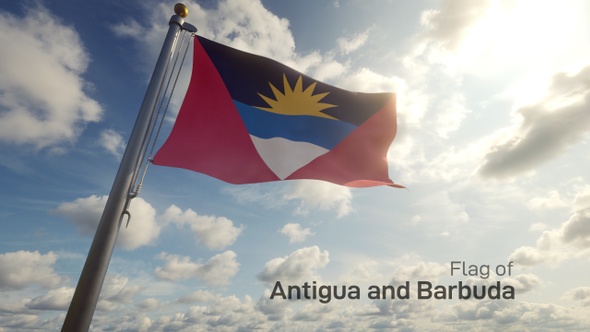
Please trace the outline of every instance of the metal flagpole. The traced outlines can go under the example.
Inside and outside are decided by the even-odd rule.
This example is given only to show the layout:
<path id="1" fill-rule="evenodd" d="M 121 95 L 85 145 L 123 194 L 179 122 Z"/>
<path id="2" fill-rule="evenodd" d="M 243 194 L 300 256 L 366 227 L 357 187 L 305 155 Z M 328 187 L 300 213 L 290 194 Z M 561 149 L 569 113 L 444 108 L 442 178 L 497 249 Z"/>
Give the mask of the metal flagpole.
<path id="1" fill-rule="evenodd" d="M 169 28 L 137 118 L 112 187 L 84 266 L 62 328 L 62 332 L 73 332 L 88 331 L 99 297 L 121 224 L 124 215 L 129 201 L 133 196 L 130 187 L 137 171 L 142 152 L 153 115 L 157 100 L 157 96 L 162 84 L 168 62 L 170 61 L 179 31 L 183 28 L 184 20 L 188 13 L 187 7 L 182 4 L 177 4 L 174 8 L 175 13 L 169 21 Z"/>

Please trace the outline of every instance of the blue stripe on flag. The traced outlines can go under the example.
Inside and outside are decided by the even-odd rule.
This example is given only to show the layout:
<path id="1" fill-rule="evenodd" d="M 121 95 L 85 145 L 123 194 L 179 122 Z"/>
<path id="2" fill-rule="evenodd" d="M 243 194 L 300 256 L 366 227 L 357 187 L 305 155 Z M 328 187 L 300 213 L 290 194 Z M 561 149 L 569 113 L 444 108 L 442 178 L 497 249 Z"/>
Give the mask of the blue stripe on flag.
<path id="1" fill-rule="evenodd" d="M 280 137 L 288 139 L 292 141 L 307 142 L 323 147 L 330 150 L 342 141 L 347 136 L 356 129 L 356 126 L 342 121 L 312 116 L 302 115 L 284 115 L 265 111 L 242 103 L 238 101 L 234 100 L 236 106 L 247 129 L 250 134 L 260 138 L 267 138 Z"/>

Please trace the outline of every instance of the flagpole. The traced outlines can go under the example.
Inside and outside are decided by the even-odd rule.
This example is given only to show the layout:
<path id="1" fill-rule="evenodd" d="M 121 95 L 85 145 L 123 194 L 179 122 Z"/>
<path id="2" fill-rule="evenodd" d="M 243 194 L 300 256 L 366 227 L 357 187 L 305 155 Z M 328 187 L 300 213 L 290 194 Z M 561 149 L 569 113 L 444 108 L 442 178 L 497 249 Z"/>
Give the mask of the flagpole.
<path id="1" fill-rule="evenodd" d="M 169 29 L 165 39 L 158 59 L 121 162 L 94 238 L 62 327 L 62 332 L 70 332 L 88 331 L 99 297 L 121 224 L 124 215 L 129 201 L 133 196 L 130 188 L 141 158 L 145 141 L 156 104 L 159 91 L 179 33 L 184 23 L 183 19 L 189 13 L 185 5 L 177 4 L 174 8 L 175 13 L 169 21 Z"/>

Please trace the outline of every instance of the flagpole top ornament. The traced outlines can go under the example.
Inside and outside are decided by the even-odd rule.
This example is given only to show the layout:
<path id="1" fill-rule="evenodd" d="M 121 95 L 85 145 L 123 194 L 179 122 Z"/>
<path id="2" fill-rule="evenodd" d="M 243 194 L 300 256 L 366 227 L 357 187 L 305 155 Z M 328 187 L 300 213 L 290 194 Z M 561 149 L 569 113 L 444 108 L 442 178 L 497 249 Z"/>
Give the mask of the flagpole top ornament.
<path id="1" fill-rule="evenodd" d="M 174 11 L 176 15 L 180 16 L 182 18 L 186 18 L 188 15 L 188 9 L 185 5 L 181 3 L 177 3 L 174 7 Z"/>

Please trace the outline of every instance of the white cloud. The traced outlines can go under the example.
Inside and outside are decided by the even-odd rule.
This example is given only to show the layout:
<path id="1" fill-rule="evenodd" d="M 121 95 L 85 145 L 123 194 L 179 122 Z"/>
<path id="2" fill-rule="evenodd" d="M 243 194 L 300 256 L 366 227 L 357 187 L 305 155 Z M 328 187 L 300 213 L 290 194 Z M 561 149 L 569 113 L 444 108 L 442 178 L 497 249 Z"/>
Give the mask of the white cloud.
<path id="1" fill-rule="evenodd" d="M 79 198 L 71 202 L 61 203 L 54 211 L 56 214 L 64 216 L 70 221 L 75 224 L 77 228 L 81 233 L 89 235 L 96 231 L 96 227 L 97 227 L 108 196 L 100 196 L 92 195 L 85 198 Z"/>
<path id="2" fill-rule="evenodd" d="M 528 246 L 523 246 L 516 249 L 510 256 L 510 260 L 515 262 L 524 266 L 531 266 L 539 264 L 545 262 L 552 262 L 556 260 L 555 253 L 551 256 L 545 254 L 536 248 Z"/>
<path id="3" fill-rule="evenodd" d="M 529 230 L 535 232 L 539 231 L 543 231 L 547 230 L 548 227 L 549 226 L 543 223 L 533 223 L 529 228 Z"/>
<path id="4" fill-rule="evenodd" d="M 288 187 L 284 197 L 288 200 L 296 199 L 301 201 L 296 214 L 307 215 L 310 209 L 328 210 L 336 208 L 338 217 L 342 217 L 347 215 L 354 210 L 351 205 L 352 195 L 350 188 L 345 187 L 321 181 L 301 180 L 294 182 Z"/>
<path id="5" fill-rule="evenodd" d="M 582 141 L 590 131 L 590 114 L 587 110 L 590 105 L 590 82 L 587 78 L 590 74 L 590 65 L 574 74 L 559 73 L 553 76 L 551 87 L 542 100 L 535 104 L 520 108 L 516 113 L 521 121 L 516 129 L 501 137 L 500 141 L 490 147 L 485 157 L 485 161 L 479 171 L 482 176 L 499 178 L 514 176 L 520 173 L 535 169 L 538 165 L 562 155 L 574 145 Z"/>
<path id="6" fill-rule="evenodd" d="M 122 136 L 122 135 L 111 129 L 106 129 L 101 132 L 100 135 L 99 141 L 102 147 L 112 154 L 118 158 L 121 158 L 125 149 L 126 144 Z"/>
<path id="7" fill-rule="evenodd" d="M 343 72 L 338 81 L 338 85 L 353 91 L 366 92 L 398 92 L 405 84 L 404 80 L 396 76 L 385 76 L 375 72 L 368 68 L 363 67 L 351 72 L 350 70 Z"/>
<path id="8" fill-rule="evenodd" d="M 313 246 L 299 249 L 293 252 L 288 257 L 281 257 L 272 259 L 265 264 L 263 269 L 258 275 L 258 279 L 269 284 L 274 285 L 275 281 L 280 281 L 285 284 L 290 283 L 320 281 L 320 277 L 316 274 L 318 269 L 325 267 L 329 261 L 329 253 L 326 251 L 320 251 L 319 247 Z"/>
<path id="9" fill-rule="evenodd" d="M 129 209 L 131 215 L 131 219 L 128 226 L 121 229 L 120 232 L 118 241 L 123 248 L 130 249 L 134 249 L 144 245 L 153 244 L 160 234 L 161 227 L 156 220 L 156 210 L 147 202 L 141 198 L 137 197 L 131 201 Z"/>
<path id="10" fill-rule="evenodd" d="M 436 117 L 435 122 L 437 123 L 437 127 L 435 130 L 440 137 L 444 138 L 448 138 L 450 133 L 455 132 L 470 112 L 470 110 L 466 107 L 464 95 L 457 93 L 450 93 L 447 97 L 442 100 L 439 104 L 441 111 Z"/>
<path id="11" fill-rule="evenodd" d="M 187 331 L 194 330 L 196 325 L 201 326 L 206 330 L 219 331 L 237 331 L 260 330 L 269 330 L 269 326 L 265 324 L 264 315 L 255 309 L 255 304 L 250 296 L 245 296 L 243 301 L 234 295 L 214 299 L 208 306 L 193 306 L 188 308 L 181 312 L 176 312 L 166 315 L 155 321 L 151 330 L 160 331 L 165 331 L 170 329 Z"/>
<path id="12" fill-rule="evenodd" d="M 280 186 L 277 184 L 264 184 L 263 185 L 255 184 L 247 186 L 232 186 L 223 188 L 223 191 L 241 204 L 255 204 L 261 206 L 265 209 L 283 209 L 288 200 L 285 199 L 285 185 Z"/>
<path id="13" fill-rule="evenodd" d="M 530 199 L 527 205 L 531 210 L 538 210 L 559 208 L 567 206 L 568 204 L 561 196 L 559 192 L 555 190 L 550 190 L 546 195 L 542 196 L 538 196 Z"/>
<path id="14" fill-rule="evenodd" d="M 435 42 L 440 44 L 443 49 L 447 49 L 453 51 L 459 48 L 469 32 L 473 27 L 486 13 L 490 6 L 490 1 L 478 1 L 466 3 L 460 0 L 447 0 L 442 3 L 441 9 L 437 10 L 428 10 L 422 13 L 421 22 L 426 28 L 426 29 L 421 37 L 428 42 Z"/>
<path id="15" fill-rule="evenodd" d="M 390 272 L 387 268 L 391 268 L 391 265 L 383 262 L 379 262 L 368 258 L 355 266 L 350 273 L 339 278 L 339 283 L 342 283 L 351 285 L 370 284 L 374 284 L 381 280 L 385 283 L 389 277 Z M 384 274 L 383 270 L 387 270 Z M 389 275 L 386 277 L 385 275 Z"/>
<path id="16" fill-rule="evenodd" d="M 29 314 L 16 314 L 10 315 L 0 316 L 0 325 L 3 326 L 14 328 L 14 330 L 35 330 L 40 328 L 41 323 L 37 315 Z M 10 329 L 5 331 L 11 331 Z"/>
<path id="17" fill-rule="evenodd" d="M 351 38 L 346 38 L 342 37 L 337 39 L 337 43 L 340 50 L 343 54 L 348 54 L 355 51 L 364 45 L 368 38 L 369 34 L 369 30 L 355 35 L 350 37 Z"/>
<path id="18" fill-rule="evenodd" d="M 417 130 L 424 134 L 435 135 L 443 139 L 447 139 L 458 130 L 471 111 L 467 104 L 463 88 L 462 68 L 449 60 L 450 56 L 455 54 L 462 46 L 467 35 L 484 15 L 489 5 L 488 2 L 471 2 L 467 4 L 454 0 L 446 0 L 441 3 L 441 9 L 423 11 L 421 22 L 423 30 L 412 38 L 411 49 L 400 57 L 400 61 L 406 72 L 405 81 L 398 80 L 397 84 L 399 95 L 398 101 L 400 134 L 407 128 Z"/>
<path id="19" fill-rule="evenodd" d="M 243 226 L 237 227 L 233 225 L 232 221 L 224 217 L 206 216 L 198 215 L 195 211 L 188 209 L 184 212 L 176 206 L 172 204 L 165 212 L 164 216 L 167 221 L 175 224 L 181 229 L 185 224 L 190 226 L 197 241 L 201 243 L 211 250 L 221 250 L 229 246 L 234 243 L 243 230 Z"/>
<path id="20" fill-rule="evenodd" d="M 180 297 L 177 301 L 179 303 L 208 302 L 215 298 L 214 294 L 208 291 L 204 290 L 197 290 L 185 296 Z"/>
<path id="21" fill-rule="evenodd" d="M 121 275 L 113 274 L 109 274 L 106 278 L 103 288 L 101 291 L 101 298 L 98 304 L 97 309 L 105 311 L 111 311 L 116 310 L 119 304 L 129 304 L 133 303 L 133 299 L 143 288 L 139 285 L 130 283 L 128 277 Z"/>
<path id="22" fill-rule="evenodd" d="M 264 293 L 259 299 L 256 305 L 256 309 L 260 312 L 264 314 L 267 318 L 272 321 L 282 321 L 289 318 L 288 317 L 293 311 L 291 307 L 291 303 L 288 301 L 277 301 L 274 299 L 270 300 L 271 293 L 270 289 L 265 289 Z"/>
<path id="23" fill-rule="evenodd" d="M 423 234 L 430 237 L 446 233 L 451 234 L 456 236 L 463 226 L 468 223 L 471 219 L 464 202 L 457 202 L 454 193 L 446 190 L 439 191 L 426 194 L 422 199 L 416 201 L 414 205 L 420 213 L 413 216 L 408 224 L 414 227 L 421 229 Z M 446 220 L 441 224 L 440 220 Z"/>
<path id="24" fill-rule="evenodd" d="M 245 187 L 234 187 L 223 189 L 241 204 L 254 204 L 261 205 L 267 209 L 283 209 L 288 202 L 294 201 L 300 205 L 292 213 L 299 215 L 306 215 L 313 210 L 335 210 L 339 218 L 347 215 L 353 211 L 352 202 L 352 193 L 350 188 L 329 183 L 324 181 L 308 180 L 298 180 L 279 185 L 253 185 Z"/>
<path id="25" fill-rule="evenodd" d="M 141 198 L 132 199 L 129 209 L 131 215 L 131 219 L 127 228 L 123 224 L 116 243 L 125 249 L 132 250 L 142 246 L 152 244 L 158 237 L 162 228 L 156 221 L 156 211 L 151 205 Z M 107 200 L 108 196 L 103 196 L 91 195 L 91 196 L 60 204 L 53 212 L 64 217 L 74 224 L 81 234 L 94 235 Z"/>
<path id="26" fill-rule="evenodd" d="M 38 149 L 49 147 L 59 148 L 60 144 L 74 142 L 84 128 L 85 123 L 99 121 L 103 112 L 101 106 L 84 91 L 88 83 L 82 77 L 88 66 L 89 58 L 75 29 L 64 25 L 42 6 L 35 6 L 21 18 L 5 13 L 0 13 L 0 43 L 11 47 L 1 47 L 0 52 L 0 95 L 0 141 L 31 145 Z"/>
<path id="27" fill-rule="evenodd" d="M 54 271 L 53 266 L 59 257 L 51 251 L 46 254 L 42 254 L 37 251 L 22 251 L 11 252 L 0 254 L 0 286 L 0 290 L 16 290 L 23 289 L 31 285 L 39 285 L 49 288 L 57 286 L 65 279 L 60 276 Z"/>
<path id="28" fill-rule="evenodd" d="M 419 258 L 414 255 L 407 255 L 396 260 L 397 267 L 393 273 L 390 284 L 395 285 L 403 284 L 405 281 L 414 280 L 426 280 L 435 281 L 440 277 L 448 273 L 449 269 L 448 266 L 443 266 L 442 264 L 433 262 L 424 262 L 419 260 Z"/>
<path id="29" fill-rule="evenodd" d="M 564 298 L 572 300 L 579 302 L 581 306 L 587 307 L 590 306 L 590 287 L 577 287 L 566 292 L 564 296 Z"/>
<path id="30" fill-rule="evenodd" d="M 289 238 L 289 242 L 292 243 L 303 242 L 310 235 L 314 234 L 310 228 L 302 228 L 301 224 L 295 223 L 286 223 L 280 231 L 280 233 L 285 235 Z"/>
<path id="31" fill-rule="evenodd" d="M 297 59 L 293 66 L 294 68 L 307 74 L 317 80 L 325 82 L 337 82 L 338 87 L 345 87 L 346 82 L 343 80 L 348 77 L 347 75 L 351 69 L 345 64 L 343 64 L 333 59 L 329 56 L 320 56 L 319 62 L 315 64 L 315 66 L 304 69 L 302 69 L 302 60 Z"/>
<path id="32" fill-rule="evenodd" d="M 155 275 L 161 279 L 174 281 L 184 279 L 195 278 L 201 280 L 210 286 L 226 285 L 230 283 L 230 279 L 238 272 L 240 264 L 235 260 L 237 256 L 233 251 L 229 250 L 211 257 L 206 263 L 195 262 L 191 261 L 189 257 L 169 254 L 164 252 L 160 253 L 157 257 L 165 262 L 165 266 L 156 268 Z"/>
<path id="33" fill-rule="evenodd" d="M 151 319 L 142 313 L 138 313 L 138 314 L 133 316 L 126 324 L 117 325 L 117 328 L 121 330 L 128 331 L 148 332 L 153 330 L 152 327 L 153 323 Z"/>
<path id="34" fill-rule="evenodd" d="M 507 277 L 502 280 L 503 285 L 512 285 L 515 289 L 515 293 L 520 295 L 526 292 L 528 292 L 537 287 L 541 284 L 541 281 L 536 275 L 528 273 L 530 274 L 520 274 L 513 277 Z"/>
<path id="35" fill-rule="evenodd" d="M 523 246 L 518 248 L 511 254 L 510 259 L 516 263 L 529 266 L 545 263 L 552 264 L 556 264 L 564 260 L 587 254 L 590 250 L 590 205 L 584 208 L 574 211 L 568 220 L 561 224 L 559 228 L 544 231 L 537 241 L 535 246 Z"/>
<path id="36" fill-rule="evenodd" d="M 590 207 L 590 185 L 584 185 L 580 187 L 579 187 L 573 201 L 573 210 L 575 211 L 582 210 L 588 207 Z"/>
<path id="37" fill-rule="evenodd" d="M 561 229 L 562 233 L 561 239 L 565 244 L 569 244 L 581 250 L 590 249 L 590 207 L 575 212 L 566 223 L 563 224 Z"/>
<path id="38" fill-rule="evenodd" d="M 39 310 L 56 310 L 63 311 L 67 310 L 69 306 L 74 293 L 74 289 L 69 287 L 62 287 L 50 290 L 47 294 L 37 297 L 33 299 L 25 305 L 28 309 Z"/>
<path id="39" fill-rule="evenodd" d="M 138 304 L 138 307 L 143 310 L 153 310 L 159 307 L 160 303 L 160 301 L 156 298 L 149 298 L 144 300 Z"/>
<path id="40" fill-rule="evenodd" d="M 216 3 L 216 7 L 205 9 L 195 2 L 189 1 L 185 3 L 190 9 L 190 22 L 199 22 L 199 34 L 227 45 L 246 51 L 273 58 L 279 61 L 285 61 L 291 57 L 294 49 L 294 40 L 289 28 L 288 19 L 280 18 L 266 9 L 259 0 L 245 0 L 233 1 L 223 0 Z M 118 36 L 135 38 L 141 47 L 147 49 L 150 59 L 155 59 L 157 52 L 161 47 L 161 39 L 165 34 L 170 11 L 173 1 L 153 6 L 145 4 L 145 10 L 150 18 L 142 22 L 162 22 L 158 23 L 151 23 L 146 27 L 131 18 L 123 23 L 113 26 L 113 30 Z"/>
<path id="41" fill-rule="evenodd" d="M 259 0 L 241 0 L 239 1 L 219 1 L 217 9 L 208 11 L 205 31 L 211 33 L 215 39 L 221 42 L 248 52 L 252 52 L 273 58 L 279 61 L 290 58 L 295 47 L 293 36 L 289 28 L 289 21 L 284 18 L 280 18 L 266 9 Z"/>

